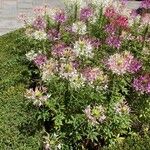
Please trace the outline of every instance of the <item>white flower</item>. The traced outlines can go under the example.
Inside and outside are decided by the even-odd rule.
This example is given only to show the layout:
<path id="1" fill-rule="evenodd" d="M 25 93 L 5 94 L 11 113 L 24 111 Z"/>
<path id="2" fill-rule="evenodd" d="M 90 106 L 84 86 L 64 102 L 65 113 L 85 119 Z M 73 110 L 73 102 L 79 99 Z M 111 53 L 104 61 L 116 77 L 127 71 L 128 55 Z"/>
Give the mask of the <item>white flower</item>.
<path id="1" fill-rule="evenodd" d="M 75 89 L 78 89 L 84 86 L 85 84 L 85 78 L 81 75 L 80 75 L 77 73 L 75 74 L 69 79 L 70 83 L 70 86 Z"/>
<path id="2" fill-rule="evenodd" d="M 60 77 L 68 79 L 71 78 L 76 74 L 77 74 L 77 71 L 74 67 L 72 63 L 66 63 L 68 64 L 62 63 L 59 69 L 60 70 L 59 73 Z"/>
<path id="3" fill-rule="evenodd" d="M 42 79 L 44 81 L 50 80 L 57 70 L 57 62 L 53 62 L 55 61 L 51 59 L 49 60 L 43 65 L 41 69 Z"/>
<path id="4" fill-rule="evenodd" d="M 87 34 L 86 33 L 87 28 L 85 23 L 80 21 L 79 22 L 73 23 L 72 27 L 72 31 L 81 35 Z"/>
<path id="5" fill-rule="evenodd" d="M 76 55 L 80 57 L 80 56 L 84 56 L 90 58 L 92 58 L 94 54 L 93 53 L 93 48 L 89 41 L 83 40 L 78 40 L 80 41 L 76 41 L 74 45 L 74 51 Z"/>
<path id="6" fill-rule="evenodd" d="M 38 54 L 34 52 L 36 51 L 31 50 L 31 51 L 26 54 L 25 54 L 27 59 L 30 61 L 32 61 L 37 55 Z"/>
<path id="7" fill-rule="evenodd" d="M 34 39 L 39 40 L 46 40 L 47 39 L 47 35 L 46 32 L 42 31 L 35 31 L 32 35 Z"/>

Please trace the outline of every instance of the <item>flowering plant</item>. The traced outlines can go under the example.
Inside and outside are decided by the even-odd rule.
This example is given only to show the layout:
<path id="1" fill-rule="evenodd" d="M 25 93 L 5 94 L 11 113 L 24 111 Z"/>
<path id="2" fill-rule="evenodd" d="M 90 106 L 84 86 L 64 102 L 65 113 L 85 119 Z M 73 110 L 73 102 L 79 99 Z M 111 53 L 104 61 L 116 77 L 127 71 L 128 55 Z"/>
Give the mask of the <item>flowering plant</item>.
<path id="1" fill-rule="evenodd" d="M 149 44 L 150 40 L 149 35 L 149 22 L 143 21 L 145 16 L 138 15 L 135 11 L 127 8 L 127 4 L 123 1 L 119 1 L 113 2 L 109 0 L 105 2 L 93 0 L 84 2 L 81 0 L 65 0 L 65 9 L 60 8 L 52 9 L 45 7 L 39 7 L 34 10 L 35 16 L 31 18 L 23 16 L 18 18 L 23 20 L 26 26 L 25 32 L 25 36 L 32 45 L 31 51 L 27 52 L 26 57 L 34 66 L 34 70 L 38 70 L 39 78 L 36 82 L 36 84 L 26 91 L 25 95 L 40 113 L 47 113 L 46 117 L 38 116 L 38 120 L 44 122 L 45 127 L 45 131 L 48 135 L 44 142 L 45 148 L 70 150 L 71 149 L 99 149 L 106 146 L 110 147 L 119 141 L 118 139 L 123 139 L 131 134 L 134 124 L 133 122 L 137 116 L 140 118 L 139 110 L 144 109 L 141 107 L 136 107 L 142 99 L 146 104 L 149 98 L 150 90 Z"/>

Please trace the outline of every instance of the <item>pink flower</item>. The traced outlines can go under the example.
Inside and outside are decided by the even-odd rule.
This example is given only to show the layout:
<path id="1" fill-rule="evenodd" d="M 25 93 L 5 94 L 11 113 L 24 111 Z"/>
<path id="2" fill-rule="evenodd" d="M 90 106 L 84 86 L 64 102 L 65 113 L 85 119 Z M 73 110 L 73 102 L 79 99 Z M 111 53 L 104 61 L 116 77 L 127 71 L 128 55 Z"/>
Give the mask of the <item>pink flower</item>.
<path id="1" fill-rule="evenodd" d="M 107 7 L 104 14 L 108 19 L 112 19 L 116 16 L 116 12 L 114 8 L 110 6 L 111 7 Z"/>
<path id="2" fill-rule="evenodd" d="M 117 36 L 113 35 L 108 35 L 110 36 L 106 38 L 106 43 L 111 47 L 119 49 L 121 45 L 121 41 Z"/>
<path id="3" fill-rule="evenodd" d="M 143 0 L 141 3 L 141 7 L 144 8 L 149 9 L 150 7 L 150 0 Z"/>
<path id="4" fill-rule="evenodd" d="M 60 38 L 60 34 L 56 29 L 53 29 L 49 30 L 47 34 L 49 39 L 52 40 L 50 41 L 56 40 Z"/>
<path id="5" fill-rule="evenodd" d="M 124 28 L 128 28 L 128 17 L 119 15 L 118 14 L 114 21 L 117 26 Z"/>
<path id="6" fill-rule="evenodd" d="M 33 25 L 33 27 L 39 30 L 45 30 L 46 26 L 46 22 L 44 18 L 39 16 L 34 20 Z"/>
<path id="7" fill-rule="evenodd" d="M 147 74 L 141 75 L 133 80 L 133 84 L 132 85 L 134 89 L 138 92 L 139 92 L 143 94 L 145 93 L 150 94 L 150 73 L 145 73 Z"/>
<path id="8" fill-rule="evenodd" d="M 41 67 L 44 63 L 45 65 L 46 60 L 47 62 L 47 57 L 46 56 L 42 54 L 38 54 L 34 59 L 35 60 L 33 60 L 36 65 L 36 66 Z"/>
<path id="9" fill-rule="evenodd" d="M 86 8 L 82 8 L 80 14 L 80 20 L 85 21 L 89 20 L 93 15 L 93 11 L 92 8 L 88 7 L 84 7 Z"/>
<path id="10" fill-rule="evenodd" d="M 54 45 L 52 48 L 52 55 L 55 57 L 62 57 L 64 53 L 66 47 L 65 43 L 61 43 Z"/>
<path id="11" fill-rule="evenodd" d="M 122 53 L 121 54 L 117 53 L 109 57 L 109 58 L 106 63 L 108 68 L 114 73 L 120 75 L 122 75 L 128 72 L 130 73 L 134 73 L 138 71 L 139 71 L 139 70 L 141 67 L 141 63 L 133 57 L 133 55 L 126 51 Z"/>
<path id="12" fill-rule="evenodd" d="M 59 10 L 61 11 L 57 11 L 54 16 L 54 20 L 59 23 L 64 23 L 67 19 L 67 17 L 64 11 L 65 10 Z"/>

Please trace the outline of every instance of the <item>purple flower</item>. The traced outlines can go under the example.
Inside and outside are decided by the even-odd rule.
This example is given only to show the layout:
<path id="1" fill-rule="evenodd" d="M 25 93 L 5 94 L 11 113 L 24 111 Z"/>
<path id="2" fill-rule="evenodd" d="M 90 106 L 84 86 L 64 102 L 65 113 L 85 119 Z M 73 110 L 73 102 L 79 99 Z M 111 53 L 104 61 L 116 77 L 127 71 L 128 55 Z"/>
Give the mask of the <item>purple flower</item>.
<path id="1" fill-rule="evenodd" d="M 80 20 L 85 21 L 86 21 L 93 16 L 93 12 L 92 8 L 88 7 L 84 8 L 82 8 L 80 14 Z"/>
<path id="2" fill-rule="evenodd" d="M 141 7 L 144 8 L 149 9 L 150 7 L 150 0 L 143 0 L 141 3 Z"/>
<path id="3" fill-rule="evenodd" d="M 66 46 L 64 43 L 60 43 L 55 45 L 52 47 L 52 55 L 55 57 L 62 57 L 64 53 Z"/>
<path id="4" fill-rule="evenodd" d="M 46 23 L 43 17 L 38 16 L 34 21 L 33 23 L 33 27 L 39 30 L 44 30 L 46 27 Z"/>
<path id="5" fill-rule="evenodd" d="M 116 27 L 115 29 L 114 25 L 110 24 L 107 24 L 105 27 L 105 32 L 111 35 L 115 33 L 116 31 Z"/>
<path id="6" fill-rule="evenodd" d="M 42 54 L 38 54 L 34 59 L 35 60 L 33 60 L 36 65 L 36 66 L 41 67 L 44 63 L 45 65 L 46 60 L 47 62 L 47 57 L 46 56 Z"/>
<path id="7" fill-rule="evenodd" d="M 54 18 L 56 22 L 60 23 L 64 23 L 66 21 L 67 17 L 65 14 L 66 13 L 62 10 L 58 11 L 55 13 L 55 14 Z"/>
<path id="8" fill-rule="evenodd" d="M 47 34 L 49 39 L 52 40 L 50 41 L 56 40 L 60 38 L 60 34 L 56 29 L 53 29 L 49 30 Z"/>
<path id="9" fill-rule="evenodd" d="M 121 45 L 121 43 L 120 39 L 116 36 L 110 36 L 106 38 L 106 43 L 111 47 L 119 49 Z"/>
<path id="10" fill-rule="evenodd" d="M 144 93 L 150 94 L 150 73 L 146 73 L 146 74 L 140 76 L 134 79 L 133 84 L 132 84 L 135 90 L 143 94 Z"/>
<path id="11" fill-rule="evenodd" d="M 128 72 L 133 73 L 134 73 L 140 70 L 142 66 L 141 62 L 134 58 L 132 59 L 134 60 L 132 60 L 128 69 Z"/>

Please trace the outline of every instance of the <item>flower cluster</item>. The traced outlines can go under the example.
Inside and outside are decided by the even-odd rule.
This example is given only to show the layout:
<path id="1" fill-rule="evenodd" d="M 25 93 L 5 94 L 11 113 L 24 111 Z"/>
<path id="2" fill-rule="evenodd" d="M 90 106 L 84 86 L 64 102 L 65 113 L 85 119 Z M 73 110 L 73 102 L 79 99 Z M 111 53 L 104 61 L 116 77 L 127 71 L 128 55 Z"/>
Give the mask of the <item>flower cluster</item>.
<path id="1" fill-rule="evenodd" d="M 130 73 L 134 73 L 140 70 L 142 66 L 140 61 L 139 61 L 135 58 L 134 57 L 130 52 L 124 51 L 126 52 L 119 53 L 121 54 L 117 53 L 115 54 L 110 56 L 107 61 L 106 64 L 109 69 L 114 73 L 120 75 L 122 75 L 128 72 Z"/>
<path id="2" fill-rule="evenodd" d="M 138 77 L 134 79 L 133 84 L 132 84 L 135 90 L 143 94 L 145 93 L 150 94 L 150 75 L 148 72 L 147 74 L 141 75 Z"/>
<path id="3" fill-rule="evenodd" d="M 85 114 L 89 122 L 93 124 L 94 125 L 103 123 L 106 119 L 105 110 L 105 109 L 102 105 L 96 106 L 95 106 L 91 108 L 90 104 L 89 107 L 88 105 L 84 111 Z"/>
<path id="4" fill-rule="evenodd" d="M 104 75 L 104 72 L 98 68 L 91 68 L 87 67 L 89 68 L 85 68 L 82 73 L 84 78 L 85 78 L 85 79 L 87 83 L 88 84 L 93 87 L 94 86 L 96 86 L 98 88 L 102 87 L 103 89 L 107 87 L 108 77 L 107 75 Z"/>
<path id="5" fill-rule="evenodd" d="M 66 5 L 65 9 L 50 9 L 47 7 L 38 7 L 34 10 L 35 16 L 29 21 L 26 20 L 27 17 L 23 15 L 19 17 L 24 21 L 26 26 L 25 33 L 28 42 L 30 42 L 31 50 L 26 54 L 26 58 L 33 64 L 31 73 L 33 73 L 34 82 L 37 87 L 32 87 L 33 83 L 29 86 L 33 88 L 26 91 L 25 97 L 31 100 L 35 106 L 43 106 L 39 109 L 42 119 L 50 121 L 52 126 L 51 135 L 57 134 L 56 142 L 53 135 L 50 144 L 45 141 L 45 146 L 52 148 L 51 142 L 55 145 L 61 144 L 60 149 L 73 149 L 72 145 L 77 145 L 76 149 L 86 149 L 88 146 L 95 150 L 96 140 L 101 146 L 104 143 L 114 143 L 119 135 L 124 136 L 128 136 L 128 130 L 132 126 L 131 115 L 130 110 L 133 110 L 129 106 L 132 102 L 131 94 L 133 91 L 134 98 L 139 100 L 136 93 L 142 93 L 141 97 L 145 99 L 150 92 L 150 74 L 146 72 L 149 68 L 149 56 L 148 52 L 149 44 L 149 14 L 140 16 L 134 11 L 128 9 L 124 0 L 117 1 L 109 0 L 85 0 L 66 0 Z M 144 1 L 142 6 L 147 5 L 147 1 Z M 47 86 L 46 90 L 42 85 Z M 66 125 L 70 130 L 65 129 Z M 103 147 L 96 147 L 97 150 Z M 132 90 L 131 85 L 132 85 L 135 90 Z M 113 139 L 109 136 L 113 134 Z M 66 144 L 69 140 L 70 145 Z M 138 75 L 144 72 L 144 75 Z M 49 99 L 51 93 L 51 101 Z M 36 78 L 34 75 L 36 71 Z"/>
<path id="6" fill-rule="evenodd" d="M 47 93 L 47 89 L 44 87 L 36 87 L 35 90 L 31 89 L 26 90 L 25 97 L 28 99 L 32 100 L 33 104 L 34 105 L 39 107 L 44 105 L 45 102 L 49 99 L 50 95 L 49 94 L 45 94 Z"/>
<path id="7" fill-rule="evenodd" d="M 114 109 L 117 115 L 118 114 L 120 115 L 125 114 L 129 114 L 130 110 L 130 109 L 126 102 L 121 100 L 120 102 L 116 103 Z"/>

